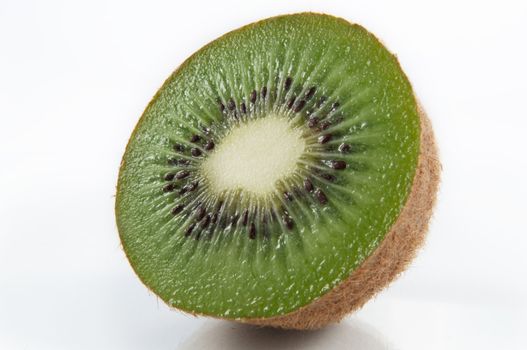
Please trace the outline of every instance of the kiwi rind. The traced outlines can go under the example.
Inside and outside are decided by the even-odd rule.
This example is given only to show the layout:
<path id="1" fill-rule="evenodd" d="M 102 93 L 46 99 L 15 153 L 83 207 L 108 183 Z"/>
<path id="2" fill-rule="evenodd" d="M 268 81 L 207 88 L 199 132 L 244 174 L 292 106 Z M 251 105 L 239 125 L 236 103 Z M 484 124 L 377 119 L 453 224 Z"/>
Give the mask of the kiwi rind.
<path id="1" fill-rule="evenodd" d="M 405 208 L 401 213 L 396 223 L 381 245 L 376 250 L 350 277 L 332 290 L 318 299 L 296 311 L 280 316 L 268 318 L 256 318 L 236 319 L 244 322 L 262 325 L 267 325 L 285 328 L 294 328 L 299 329 L 314 328 L 318 328 L 330 322 L 334 322 L 341 318 L 344 314 L 355 309 L 364 303 L 374 293 L 373 291 L 369 294 L 356 288 L 354 292 L 349 290 L 344 286 L 354 280 L 353 277 L 357 275 L 367 263 L 371 266 L 368 271 L 376 271 L 377 265 L 368 262 L 376 256 L 387 244 L 388 239 L 406 211 Z M 390 276 L 392 277 L 377 281 L 377 290 L 387 283 L 397 275 L 397 269 L 392 269 L 394 271 Z M 414 177 L 414 183 L 411 194 L 405 207 L 410 206 L 410 200 L 414 194 L 415 187 L 418 182 L 418 175 Z M 423 171 L 421 167 L 421 158 L 424 153 L 422 143 L 418 170 L 418 174 Z M 342 305 L 333 305 L 333 308 L 328 306 L 327 303 L 342 303 Z M 355 302 L 345 302 L 351 295 Z M 185 310 L 186 312 L 197 314 L 191 310 Z M 404 268 L 399 262 L 400 271 Z M 422 124 L 424 117 L 420 114 Z M 435 193 L 435 191 L 426 194 L 430 197 L 430 193 Z M 362 299 L 356 296 L 363 295 Z M 134 133 L 138 130 L 136 126 Z M 424 128 L 421 135 L 423 137 Z M 407 256 L 413 256 L 412 253 Z M 124 167 L 124 159 L 122 165 Z M 355 281 L 358 280 L 356 276 Z"/>
<path id="2" fill-rule="evenodd" d="M 435 202 L 440 180 L 440 161 L 431 123 L 422 107 L 418 105 L 421 131 L 420 138 L 420 151 L 417 169 L 408 199 L 400 215 L 377 249 L 345 280 L 333 289 L 310 304 L 288 314 L 276 317 L 266 318 L 240 319 L 241 322 L 257 325 L 300 330 L 321 328 L 328 324 L 338 322 L 346 315 L 360 308 L 373 296 L 386 287 L 406 269 L 424 243 Z"/>

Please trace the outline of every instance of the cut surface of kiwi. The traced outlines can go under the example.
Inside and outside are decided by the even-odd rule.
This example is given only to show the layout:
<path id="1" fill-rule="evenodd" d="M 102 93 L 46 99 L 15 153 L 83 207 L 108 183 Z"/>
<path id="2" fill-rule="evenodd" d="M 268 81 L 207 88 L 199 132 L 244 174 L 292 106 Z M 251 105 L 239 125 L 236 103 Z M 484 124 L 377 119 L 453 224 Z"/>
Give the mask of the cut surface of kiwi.
<path id="1" fill-rule="evenodd" d="M 167 80 L 147 107 L 131 137 L 122 160 L 117 189 L 116 216 L 122 245 L 133 268 L 144 284 L 170 306 L 190 313 L 288 328 L 315 328 L 339 319 L 388 283 L 404 268 L 421 241 L 429 219 L 437 185 L 437 163 L 431 130 L 418 106 L 411 86 L 396 59 L 376 38 L 362 27 L 328 15 L 304 13 L 270 18 L 228 33 L 201 49 L 184 62 Z M 350 283 L 365 266 L 369 269 L 362 282 Z"/>

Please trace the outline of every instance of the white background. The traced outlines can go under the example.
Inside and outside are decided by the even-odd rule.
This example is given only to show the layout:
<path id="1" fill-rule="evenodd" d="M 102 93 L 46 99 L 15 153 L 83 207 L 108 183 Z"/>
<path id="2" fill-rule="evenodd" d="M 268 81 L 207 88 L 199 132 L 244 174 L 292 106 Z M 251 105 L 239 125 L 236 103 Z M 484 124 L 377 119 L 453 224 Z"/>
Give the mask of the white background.
<path id="1" fill-rule="evenodd" d="M 527 349 L 527 228 L 527 112 L 527 6 L 525 1 L 299 1 L 186 1 L 182 2 L 36 1 L 1 0 L 0 5 L 0 349 L 346 349 Z M 316 332 L 288 332 L 258 329 L 189 316 L 170 310 L 140 284 L 126 260 L 119 243 L 113 212 L 115 187 L 120 159 L 128 137 L 145 106 L 166 77 L 190 54 L 223 33 L 264 17 L 307 10 L 330 13 L 364 25 L 381 38 L 400 60 L 432 120 L 439 143 L 443 168 L 440 196 L 426 246 L 410 268 L 400 279 L 340 325 Z"/>

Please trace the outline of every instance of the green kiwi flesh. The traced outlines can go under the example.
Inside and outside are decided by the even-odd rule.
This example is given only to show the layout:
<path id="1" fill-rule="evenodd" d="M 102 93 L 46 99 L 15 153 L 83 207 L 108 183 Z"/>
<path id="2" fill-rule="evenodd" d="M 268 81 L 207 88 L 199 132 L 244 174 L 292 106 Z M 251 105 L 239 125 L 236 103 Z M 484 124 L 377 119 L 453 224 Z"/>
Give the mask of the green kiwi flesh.
<path id="1" fill-rule="evenodd" d="M 201 49 L 184 62 L 166 81 L 145 110 L 129 141 L 120 169 L 116 200 L 116 218 L 122 245 L 131 265 L 143 283 L 170 306 L 191 313 L 230 319 L 270 318 L 291 313 L 314 302 L 344 281 L 377 249 L 401 213 L 410 192 L 418 163 L 420 142 L 420 122 L 417 105 L 412 88 L 396 59 L 376 38 L 362 27 L 328 15 L 305 13 L 270 18 L 228 33 Z M 238 135 L 252 126 L 248 142 L 276 129 L 278 143 L 285 139 L 282 149 L 287 152 L 289 145 L 302 145 L 301 150 L 283 161 L 291 166 L 271 181 L 275 186 L 251 187 L 244 182 L 246 171 L 238 162 L 219 174 L 213 174 L 236 155 L 221 157 L 223 141 L 228 139 L 235 155 Z M 239 150 L 241 159 L 261 159 L 263 153 L 253 152 L 249 146 Z M 223 186 L 216 183 L 239 176 L 241 182 Z"/>

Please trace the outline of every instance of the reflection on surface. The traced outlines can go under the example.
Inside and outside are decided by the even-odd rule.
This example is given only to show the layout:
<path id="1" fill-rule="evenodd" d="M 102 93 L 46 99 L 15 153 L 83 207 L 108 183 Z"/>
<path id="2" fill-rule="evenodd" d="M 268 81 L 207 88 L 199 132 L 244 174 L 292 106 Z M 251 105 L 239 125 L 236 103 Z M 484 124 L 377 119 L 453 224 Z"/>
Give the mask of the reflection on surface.
<path id="1" fill-rule="evenodd" d="M 303 350 L 318 349 L 331 350 L 336 349 L 341 350 L 345 349 L 362 350 L 385 350 L 394 349 L 381 334 L 370 326 L 355 319 L 350 319 L 336 325 L 330 326 L 324 329 L 315 331 L 290 331 L 257 327 L 223 321 L 208 321 L 176 349 L 181 350 L 224 350 L 248 349 L 255 350 L 271 349 L 282 350 Z"/>

